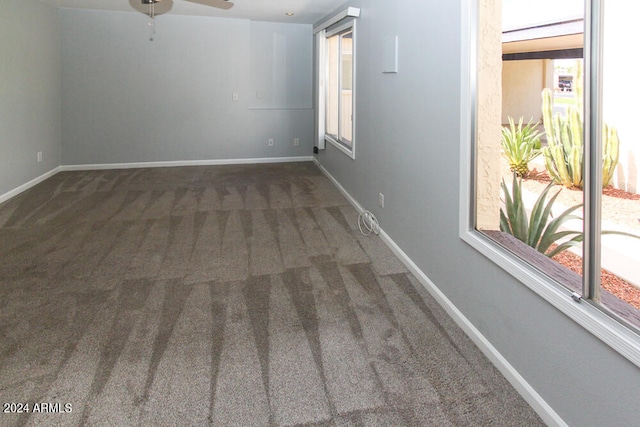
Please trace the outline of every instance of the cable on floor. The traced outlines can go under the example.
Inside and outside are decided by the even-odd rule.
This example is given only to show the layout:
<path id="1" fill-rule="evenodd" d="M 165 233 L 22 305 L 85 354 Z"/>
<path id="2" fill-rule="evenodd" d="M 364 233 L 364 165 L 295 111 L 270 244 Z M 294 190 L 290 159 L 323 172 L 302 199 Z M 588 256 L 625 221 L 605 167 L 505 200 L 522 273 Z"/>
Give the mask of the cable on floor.
<path id="1" fill-rule="evenodd" d="M 374 214 L 369 211 L 365 210 L 366 211 L 361 212 L 358 218 L 358 225 L 360 230 L 363 235 L 368 235 L 372 233 L 372 232 L 377 235 L 380 229 L 378 221 Z"/>

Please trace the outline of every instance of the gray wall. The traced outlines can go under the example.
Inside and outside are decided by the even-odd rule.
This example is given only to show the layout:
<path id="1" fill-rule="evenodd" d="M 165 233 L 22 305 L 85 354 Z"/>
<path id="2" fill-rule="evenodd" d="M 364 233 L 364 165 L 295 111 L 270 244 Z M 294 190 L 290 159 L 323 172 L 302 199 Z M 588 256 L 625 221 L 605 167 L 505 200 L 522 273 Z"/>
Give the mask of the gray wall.
<path id="1" fill-rule="evenodd" d="M 52 170 L 60 164 L 60 65 L 58 19 L 56 10 L 35 0 L 1 0 L 0 5 L 0 196 Z M 43 153 L 43 160 L 38 164 L 36 155 L 39 150 Z"/>
<path id="2" fill-rule="evenodd" d="M 383 228 L 391 237 L 526 380 L 567 423 L 578 426 L 636 425 L 640 416 L 640 370 L 558 311 L 461 240 L 458 235 L 459 218 L 460 150 L 461 2 L 423 1 L 353 0 L 347 4 L 362 8 L 357 24 L 357 138 L 356 159 L 352 160 L 329 144 L 316 158 L 363 207 L 374 212 Z M 383 74 L 383 39 L 399 35 L 399 74 Z M 378 192 L 385 194 L 385 209 L 378 208 Z"/>
<path id="3" fill-rule="evenodd" d="M 60 13 L 61 23 L 63 160 L 64 165 L 198 160 L 245 159 L 273 157 L 310 156 L 312 152 L 313 113 L 311 101 L 312 33 L 310 25 L 263 23 L 246 20 L 172 15 L 156 17 L 157 30 L 151 42 L 147 16 L 137 13 L 62 9 Z M 267 147 L 268 138 L 275 138 L 274 147 Z M 294 146 L 292 140 L 300 137 L 300 146 Z M 286 73 L 286 86 L 278 77 Z M 239 101 L 231 100 L 234 93 L 238 93 Z"/>

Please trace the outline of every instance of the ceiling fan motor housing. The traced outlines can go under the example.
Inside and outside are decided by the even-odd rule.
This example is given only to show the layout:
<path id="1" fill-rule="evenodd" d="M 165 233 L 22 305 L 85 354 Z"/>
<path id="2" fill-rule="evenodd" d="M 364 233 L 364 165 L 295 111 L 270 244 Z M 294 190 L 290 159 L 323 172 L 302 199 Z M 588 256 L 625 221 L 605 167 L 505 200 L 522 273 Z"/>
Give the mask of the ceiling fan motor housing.
<path id="1" fill-rule="evenodd" d="M 173 0 L 128 0 L 130 5 L 136 10 L 145 14 L 153 19 L 157 15 L 164 14 L 170 11 L 173 5 Z M 234 6 L 230 0 L 184 0 L 184 1 L 226 10 Z"/>

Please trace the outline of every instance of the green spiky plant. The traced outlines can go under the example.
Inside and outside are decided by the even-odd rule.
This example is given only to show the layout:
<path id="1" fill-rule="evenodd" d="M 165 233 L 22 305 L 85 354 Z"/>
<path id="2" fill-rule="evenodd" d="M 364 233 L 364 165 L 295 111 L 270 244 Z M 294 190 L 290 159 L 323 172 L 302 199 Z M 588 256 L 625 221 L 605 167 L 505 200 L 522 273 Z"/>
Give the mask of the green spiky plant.
<path id="1" fill-rule="evenodd" d="M 584 205 L 580 204 L 568 208 L 554 218 L 552 212 L 553 205 L 562 189 L 560 189 L 547 200 L 550 190 L 557 184 L 552 182 L 546 187 L 538 197 L 528 216 L 522 193 L 521 179 L 517 178 L 514 173 L 511 192 L 509 190 L 503 179 L 501 183 L 501 188 L 503 193 L 505 209 L 500 208 L 500 230 L 511 235 L 550 258 L 557 254 L 574 246 L 581 246 L 584 236 L 582 231 L 560 230 L 565 223 L 572 220 L 583 220 L 580 216 L 573 213 Z M 628 233 L 616 231 L 602 231 L 601 234 L 616 234 L 640 239 L 640 236 Z M 548 250 L 553 244 L 558 245 L 552 250 Z"/>
<path id="2" fill-rule="evenodd" d="M 583 188 L 583 120 L 582 115 L 583 107 L 582 66 L 578 63 L 575 88 L 576 88 L 575 96 L 576 104 L 568 107 L 566 117 L 553 113 L 553 92 L 547 87 L 542 92 L 542 104 L 543 122 L 548 145 L 542 148 L 546 169 L 553 181 L 569 187 Z M 619 139 L 615 128 L 604 124 L 602 144 L 603 148 L 603 161 L 602 165 L 603 187 L 607 186 L 611 180 L 619 159 Z"/>
<path id="3" fill-rule="evenodd" d="M 545 88 L 542 93 L 543 104 L 542 102 L 543 122 L 548 146 L 541 148 L 544 156 L 546 170 L 554 182 L 559 183 L 567 187 L 577 187 L 582 188 L 583 182 L 583 136 L 581 115 L 575 106 L 570 106 L 567 111 L 567 115 L 565 119 L 559 114 L 553 115 L 553 93 L 549 88 Z"/>
<path id="4" fill-rule="evenodd" d="M 520 177 L 526 177 L 529 173 L 529 162 L 541 154 L 540 147 L 541 149 L 541 134 L 536 128 L 540 122 L 534 124 L 531 120 L 523 127 L 523 117 L 520 117 L 518 124 L 516 125 L 512 117 L 508 115 L 509 126 L 502 127 L 501 134 L 502 155 L 508 161 L 511 171 Z"/>
<path id="5" fill-rule="evenodd" d="M 527 213 L 525 204 L 523 200 L 521 182 L 514 174 L 511 193 L 503 179 L 501 185 L 504 198 L 505 210 L 500 209 L 500 230 L 511 235 L 549 257 L 578 244 L 582 239 L 582 232 L 576 231 L 558 231 L 561 225 L 568 221 L 581 218 L 571 213 L 578 209 L 583 205 L 577 205 L 569 208 L 555 218 L 551 219 L 553 205 L 560 192 L 556 192 L 547 202 L 547 197 L 552 187 L 557 184 L 550 183 L 538 197 L 529 216 Z M 559 245 L 547 254 L 549 247 L 563 238 L 570 238 L 569 240 Z"/>

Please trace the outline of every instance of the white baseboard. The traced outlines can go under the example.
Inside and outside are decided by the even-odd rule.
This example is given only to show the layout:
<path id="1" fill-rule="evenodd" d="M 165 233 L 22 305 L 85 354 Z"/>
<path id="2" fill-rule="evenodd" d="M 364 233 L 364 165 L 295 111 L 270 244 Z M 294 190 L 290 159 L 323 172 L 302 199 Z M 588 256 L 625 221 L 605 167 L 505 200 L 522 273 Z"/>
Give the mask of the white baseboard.
<path id="1" fill-rule="evenodd" d="M 227 165 L 281 163 L 298 162 L 312 161 L 314 156 L 300 156 L 298 157 L 283 157 L 261 158 L 235 159 L 190 160 L 180 161 L 166 161 L 144 162 L 100 164 L 64 165 L 60 167 L 60 171 L 81 171 L 90 170 L 123 169 L 166 167 L 195 166 L 208 166 Z"/>
<path id="2" fill-rule="evenodd" d="M 328 179 L 333 183 L 342 194 L 354 207 L 359 213 L 363 213 L 364 209 L 342 186 L 315 158 L 314 157 L 314 162 Z"/>
<path id="3" fill-rule="evenodd" d="M 164 167 L 195 166 L 204 166 L 227 165 L 280 163 L 302 162 L 313 161 L 313 156 L 301 156 L 297 157 L 252 158 L 246 159 L 230 159 L 208 160 L 178 161 L 142 162 L 132 163 L 100 164 L 70 165 L 61 165 L 42 175 L 4 194 L 0 195 L 0 203 L 4 202 L 28 189 L 53 176 L 59 172 L 68 171 L 81 171 L 111 169 L 128 169 L 141 168 Z"/>
<path id="4" fill-rule="evenodd" d="M 553 409 L 500 353 L 491 343 L 464 315 L 412 260 L 393 240 L 381 227 L 379 236 L 382 240 L 420 282 L 431 295 L 443 308 L 456 323 L 509 382 L 542 419 L 548 426 L 568 426 L 564 421 Z M 314 160 L 318 167 L 354 207 L 359 212 L 363 211 L 362 207 L 318 161 Z"/>
<path id="5" fill-rule="evenodd" d="M 59 166 L 53 169 L 12 190 L 0 195 L 0 203 L 1 203 L 12 198 L 45 180 L 49 178 L 57 173 L 61 170 Z"/>

